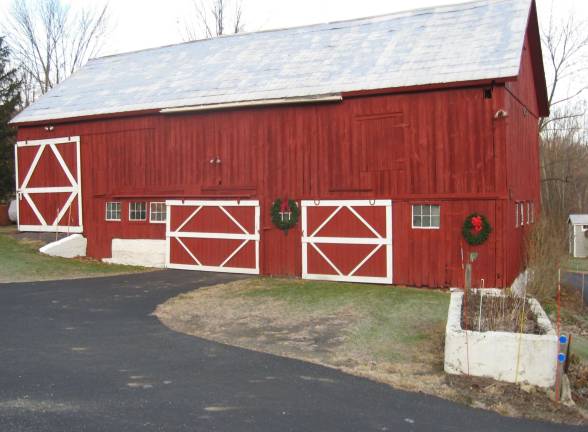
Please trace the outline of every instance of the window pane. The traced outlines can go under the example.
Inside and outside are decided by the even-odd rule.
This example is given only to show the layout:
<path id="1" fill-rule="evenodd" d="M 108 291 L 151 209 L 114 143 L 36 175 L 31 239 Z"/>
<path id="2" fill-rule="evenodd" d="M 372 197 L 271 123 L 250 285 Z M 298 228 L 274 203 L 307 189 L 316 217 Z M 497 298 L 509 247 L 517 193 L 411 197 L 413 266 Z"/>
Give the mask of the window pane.
<path id="1" fill-rule="evenodd" d="M 431 226 L 434 227 L 439 228 L 440 226 L 440 216 L 438 215 L 435 215 L 431 216 Z"/>
<path id="2" fill-rule="evenodd" d="M 423 205 L 422 208 L 423 208 L 422 213 L 423 216 L 430 216 L 431 214 L 431 206 L 429 205 Z"/>
<path id="3" fill-rule="evenodd" d="M 431 216 L 429 215 L 423 215 L 422 218 L 422 226 L 425 227 L 430 227 L 431 225 Z"/>
<path id="4" fill-rule="evenodd" d="M 146 203 L 144 202 L 131 202 L 129 205 L 129 219 L 132 220 L 138 221 L 139 220 L 146 220 Z"/>
<path id="5" fill-rule="evenodd" d="M 420 216 L 422 213 L 422 206 L 420 205 L 413 205 L 413 215 L 418 216 Z"/>
<path id="6" fill-rule="evenodd" d="M 431 206 L 431 214 L 434 216 L 439 216 L 440 214 L 440 206 L 434 205 L 436 206 Z"/>
<path id="7" fill-rule="evenodd" d="M 415 216 L 417 215 L 413 216 L 413 226 L 417 227 L 421 227 L 422 225 L 422 223 L 421 216 Z"/>
<path id="8" fill-rule="evenodd" d="M 107 202 L 106 205 L 106 209 L 105 214 L 106 220 L 111 220 L 116 221 L 120 220 L 120 203 L 116 202 Z"/>

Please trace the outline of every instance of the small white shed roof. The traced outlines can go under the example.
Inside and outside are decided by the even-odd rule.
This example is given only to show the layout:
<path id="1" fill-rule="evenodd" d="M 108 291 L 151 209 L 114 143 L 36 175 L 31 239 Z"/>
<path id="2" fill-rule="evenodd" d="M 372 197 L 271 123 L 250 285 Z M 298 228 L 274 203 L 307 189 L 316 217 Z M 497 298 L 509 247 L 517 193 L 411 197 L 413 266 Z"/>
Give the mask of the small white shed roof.
<path id="1" fill-rule="evenodd" d="M 17 123 L 176 107 L 334 94 L 343 92 L 513 77 L 518 75 L 525 33 L 532 0 L 480 0 L 469 3 L 429 8 L 375 17 L 287 29 L 233 35 L 93 59 L 77 72 L 19 114 L 12 122 Z"/>
<path id="2" fill-rule="evenodd" d="M 588 214 L 571 214 L 569 217 L 569 221 L 574 225 L 588 225 Z"/>

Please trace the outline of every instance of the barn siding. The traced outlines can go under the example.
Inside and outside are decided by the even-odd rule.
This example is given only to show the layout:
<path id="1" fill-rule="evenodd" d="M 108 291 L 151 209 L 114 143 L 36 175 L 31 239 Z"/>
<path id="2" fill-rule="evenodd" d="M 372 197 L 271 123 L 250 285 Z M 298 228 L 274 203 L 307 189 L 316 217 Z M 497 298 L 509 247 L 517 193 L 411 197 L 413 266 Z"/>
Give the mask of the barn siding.
<path id="1" fill-rule="evenodd" d="M 510 236 L 501 237 L 502 221 L 510 224 L 508 205 L 503 205 L 502 157 L 509 152 L 509 174 L 515 165 L 512 142 L 532 132 L 531 125 L 518 132 L 501 130 L 492 117 L 501 99 L 499 87 L 494 99 L 485 99 L 482 87 L 392 95 L 349 98 L 338 104 L 274 107 L 176 115 L 147 115 L 119 119 L 86 121 L 69 124 L 58 124 L 51 133 L 40 127 L 20 127 L 19 140 L 75 135 L 81 136 L 84 225 L 89 255 L 98 258 L 109 257 L 111 238 L 165 238 L 164 225 L 128 221 L 128 203 L 132 200 L 160 201 L 171 198 L 259 198 L 261 205 L 261 273 L 273 275 L 301 275 L 300 228 L 293 229 L 286 235 L 271 225 L 269 211 L 274 199 L 286 196 L 293 199 L 354 199 L 381 198 L 393 200 L 394 265 L 394 283 L 424 286 L 454 286 L 463 284 L 462 247 L 466 257 L 471 249 L 462 239 L 460 231 L 465 216 L 475 211 L 487 214 L 496 232 L 485 245 L 475 248 L 481 256 L 474 266 L 474 283 L 478 285 L 483 277 L 486 286 L 509 284 L 514 271 L 501 275 L 503 260 L 496 264 L 500 246 Z M 411 204 L 441 204 L 441 230 L 411 230 Z M 109 200 L 122 201 L 122 222 L 104 222 L 104 205 Z M 223 160 L 219 166 L 208 161 L 216 156 Z M 505 148 L 494 141 L 505 135 Z"/>
<path id="2" fill-rule="evenodd" d="M 506 240 L 504 251 L 504 269 L 506 280 L 511 281 L 525 268 L 525 239 L 533 225 L 527 225 L 527 207 L 525 203 L 525 225 L 516 228 L 516 202 L 534 202 L 536 220 L 540 212 L 540 169 L 538 119 L 539 106 L 536 93 L 531 51 L 528 35 L 525 40 L 522 56 L 520 74 L 516 81 L 507 84 L 504 93 L 504 109 L 508 112 L 508 116 L 505 120 L 506 140 L 506 187 L 507 199 L 504 204 L 505 217 L 504 236 Z"/>

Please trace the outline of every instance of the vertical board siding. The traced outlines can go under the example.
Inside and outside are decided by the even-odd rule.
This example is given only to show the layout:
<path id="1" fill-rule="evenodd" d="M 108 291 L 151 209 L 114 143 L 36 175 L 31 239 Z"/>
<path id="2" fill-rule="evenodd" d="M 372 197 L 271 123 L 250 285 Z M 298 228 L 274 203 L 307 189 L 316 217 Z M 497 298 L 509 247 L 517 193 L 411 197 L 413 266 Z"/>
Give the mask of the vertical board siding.
<path id="1" fill-rule="evenodd" d="M 505 125 L 507 193 L 508 199 L 503 205 L 504 235 L 504 268 L 505 278 L 507 282 L 515 279 L 525 266 L 525 256 L 526 238 L 533 226 L 527 224 L 527 202 L 534 201 L 535 213 L 535 220 L 539 219 L 540 205 L 540 167 L 538 121 L 537 115 L 538 107 L 528 35 L 525 40 L 521 64 L 520 74 L 517 80 L 508 84 L 504 93 L 504 108 L 508 113 L 508 117 L 504 119 Z M 525 224 L 521 227 L 516 228 L 516 202 L 524 202 Z"/>
<path id="2" fill-rule="evenodd" d="M 51 133 L 40 127 L 21 127 L 18 132 L 20 140 L 73 135 L 81 136 L 84 226 L 89 255 L 97 258 L 110 257 L 112 238 L 165 238 L 165 225 L 128 221 L 128 205 L 133 199 L 148 202 L 197 197 L 241 199 L 259 199 L 261 208 L 260 271 L 268 275 L 301 275 L 301 226 L 284 233 L 271 224 L 270 205 L 276 198 L 309 199 L 391 199 L 393 203 L 393 262 L 395 283 L 423 286 L 462 286 L 461 248 L 467 254 L 472 248 L 464 246 L 460 231 L 464 218 L 474 211 L 486 214 L 499 234 L 501 220 L 508 226 L 510 208 L 497 211 L 497 198 L 501 193 L 503 156 L 520 134 L 527 136 L 532 133 L 531 125 L 516 134 L 511 130 L 505 150 L 495 141 L 503 132 L 493 119 L 499 94 L 493 99 L 485 99 L 482 87 L 379 96 L 349 98 L 340 103 L 306 106 L 287 106 L 173 115 L 149 115 L 108 120 L 96 120 L 56 125 Z M 494 232 L 489 241 L 476 249 L 481 255 L 474 267 L 474 281 L 485 279 L 486 286 L 509 284 L 513 271 L 497 276 L 504 263 L 496 264 L 497 249 L 502 242 Z M 433 203 L 441 205 L 441 228 L 437 230 L 416 230 L 411 228 L 411 207 L 412 203 Z M 105 205 L 109 201 L 122 202 L 122 220 L 117 223 L 104 221 Z M 522 158 L 508 166 L 519 164 L 526 163 Z M 536 142 L 530 142 L 527 149 L 531 151 Z"/>

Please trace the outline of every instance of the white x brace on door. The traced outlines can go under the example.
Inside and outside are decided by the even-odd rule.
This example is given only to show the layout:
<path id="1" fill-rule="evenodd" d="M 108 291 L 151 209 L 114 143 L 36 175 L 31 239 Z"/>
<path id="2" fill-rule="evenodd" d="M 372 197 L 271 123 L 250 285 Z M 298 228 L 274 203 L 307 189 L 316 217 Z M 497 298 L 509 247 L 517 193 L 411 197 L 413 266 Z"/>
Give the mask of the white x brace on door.
<path id="1" fill-rule="evenodd" d="M 392 200 L 322 200 L 320 201 L 302 201 L 302 278 L 309 279 L 392 284 Z"/>
<path id="2" fill-rule="evenodd" d="M 15 160 L 18 222 L 20 231 L 42 231 L 79 233 L 83 231 L 82 214 L 80 143 L 80 136 L 53 138 L 52 139 L 20 141 L 15 144 Z M 61 150 L 68 152 L 65 159 Z M 30 185 L 34 177 L 37 184 Z"/>
<path id="3" fill-rule="evenodd" d="M 166 267 L 171 268 L 189 270 L 211 271 L 232 273 L 259 274 L 260 207 L 259 202 L 254 200 L 232 201 L 186 201 L 170 200 L 166 202 L 167 208 L 166 236 L 167 242 Z"/>

